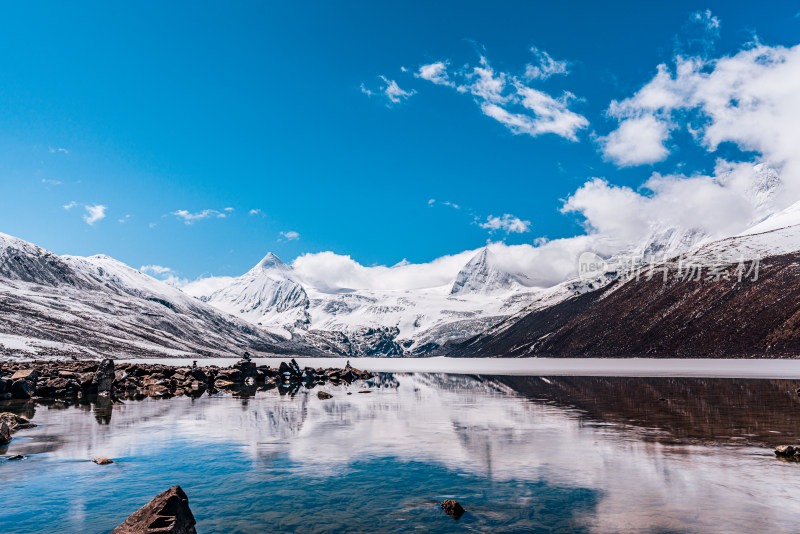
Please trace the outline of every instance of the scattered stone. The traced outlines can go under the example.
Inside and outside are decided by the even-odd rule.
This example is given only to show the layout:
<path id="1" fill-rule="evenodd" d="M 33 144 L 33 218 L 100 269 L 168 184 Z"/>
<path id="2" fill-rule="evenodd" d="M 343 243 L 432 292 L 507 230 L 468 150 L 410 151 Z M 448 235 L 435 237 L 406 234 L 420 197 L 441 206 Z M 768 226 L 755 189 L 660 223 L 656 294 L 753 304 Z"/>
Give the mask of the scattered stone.
<path id="1" fill-rule="evenodd" d="M 333 397 L 332 395 L 324 391 L 319 391 L 317 395 L 320 400 L 324 400 L 329 399 Z"/>
<path id="2" fill-rule="evenodd" d="M 455 500 L 445 500 L 441 503 L 441 507 L 444 512 L 451 516 L 454 520 L 458 520 L 465 512 L 462 506 Z"/>
<path id="3" fill-rule="evenodd" d="M 195 519 L 189 507 L 188 498 L 180 486 L 176 485 L 161 493 L 147 504 L 132 514 L 121 524 L 110 533 L 112 534 L 196 534 Z"/>
<path id="4" fill-rule="evenodd" d="M 26 369 L 24 370 L 20 370 L 15 372 L 11 377 L 11 381 L 20 380 L 26 380 L 35 381 L 38 377 L 38 372 L 34 369 Z"/>
<path id="5" fill-rule="evenodd" d="M 18 455 L 20 454 L 16 455 L 10 456 L 6 459 L 9 461 L 14 461 L 23 460 L 27 459 L 27 457 L 23 455 Z"/>
<path id="6" fill-rule="evenodd" d="M 357 392 L 360 394 L 365 394 L 370 393 L 373 391 L 369 390 L 361 390 Z"/>
<path id="7" fill-rule="evenodd" d="M 111 459 L 103 457 L 99 457 L 92 460 L 95 464 L 100 465 L 108 465 L 114 463 Z"/>

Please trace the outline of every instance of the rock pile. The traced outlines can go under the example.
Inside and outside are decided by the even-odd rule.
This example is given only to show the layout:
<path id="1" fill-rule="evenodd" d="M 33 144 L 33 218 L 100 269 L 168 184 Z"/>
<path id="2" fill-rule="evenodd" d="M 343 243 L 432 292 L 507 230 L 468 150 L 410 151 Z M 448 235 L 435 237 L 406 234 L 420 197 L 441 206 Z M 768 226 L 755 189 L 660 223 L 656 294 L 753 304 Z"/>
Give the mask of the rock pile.
<path id="1" fill-rule="evenodd" d="M 23 417 L 9 412 L 4 412 L 0 414 L 0 447 L 8 444 L 11 440 L 13 433 L 21 429 L 30 428 L 37 426 Z"/>
<path id="2" fill-rule="evenodd" d="M 310 389 L 323 384 L 337 385 L 372 378 L 370 373 L 352 368 L 348 362 L 345 369 L 300 367 L 295 360 L 281 363 L 278 369 L 257 365 L 247 356 L 227 369 L 212 365 L 202 368 L 195 365 L 180 367 L 159 364 L 117 363 L 110 359 L 102 360 L 11 362 L 0 363 L 0 399 L 28 399 L 34 397 L 57 398 L 82 398 L 96 395 L 117 398 L 169 397 L 179 395 L 199 396 L 207 391 L 226 390 L 245 394 L 251 389 L 259 388 L 263 389 L 280 388 L 280 392 L 293 394 L 302 387 Z"/>

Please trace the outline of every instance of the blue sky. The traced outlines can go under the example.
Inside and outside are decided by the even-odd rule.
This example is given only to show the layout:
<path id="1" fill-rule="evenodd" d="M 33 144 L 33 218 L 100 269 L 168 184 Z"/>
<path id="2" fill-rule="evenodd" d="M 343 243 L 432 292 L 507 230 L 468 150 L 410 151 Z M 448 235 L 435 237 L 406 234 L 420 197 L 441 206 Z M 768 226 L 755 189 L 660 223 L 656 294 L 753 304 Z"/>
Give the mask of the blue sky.
<path id="1" fill-rule="evenodd" d="M 482 246 L 488 240 L 519 244 L 583 234 L 581 215 L 560 213 L 564 201 L 595 176 L 636 189 L 655 173 L 712 173 L 717 158 L 746 159 L 742 146 L 723 143 L 711 151 L 683 130 L 669 137 L 668 155 L 632 165 L 603 152 L 603 140 L 623 119 L 607 115 L 612 101 L 631 97 L 679 54 L 733 55 L 754 38 L 768 45 L 794 46 L 800 39 L 800 6 L 793 2 L 763 4 L 735 2 L 616 2 L 510 2 L 497 5 L 472 2 L 406 2 L 401 5 L 370 2 L 201 3 L 18 3 L 3 5 L 0 22 L 0 230 L 66 255 L 108 254 L 131 265 L 166 265 L 181 277 L 241 274 L 271 250 L 289 262 L 300 254 L 328 251 L 349 255 L 364 265 L 420 262 Z M 487 111 L 492 102 L 470 90 L 482 57 L 493 72 L 519 78 L 525 87 L 551 97 L 580 119 L 574 131 L 531 135 L 493 118 Z M 420 67 L 445 61 L 452 87 L 420 76 Z M 523 111 L 521 96 L 506 92 L 499 110 Z M 385 89 L 392 81 L 402 92 L 387 97 Z M 720 21 L 712 39 L 708 34 L 710 20 Z M 710 18 L 692 19 L 710 9 Z"/>

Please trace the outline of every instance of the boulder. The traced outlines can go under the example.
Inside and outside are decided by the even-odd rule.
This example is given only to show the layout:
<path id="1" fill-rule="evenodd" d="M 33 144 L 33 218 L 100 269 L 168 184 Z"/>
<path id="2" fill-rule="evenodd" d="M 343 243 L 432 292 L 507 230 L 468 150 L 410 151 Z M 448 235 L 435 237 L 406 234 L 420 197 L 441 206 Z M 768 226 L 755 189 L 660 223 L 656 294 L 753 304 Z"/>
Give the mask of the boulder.
<path id="1" fill-rule="evenodd" d="M 97 395 L 108 395 L 111 390 L 112 385 L 115 379 L 114 360 L 112 359 L 105 359 L 100 364 L 94 375 L 93 382 L 97 387 Z"/>
<path id="2" fill-rule="evenodd" d="M 241 375 L 241 380 L 245 380 L 248 378 L 255 378 L 257 375 L 257 368 L 255 362 L 248 360 L 243 360 L 238 361 L 234 366 L 234 369 L 238 370 Z"/>
<path id="3" fill-rule="evenodd" d="M 105 457 L 101 457 L 91 460 L 95 463 L 99 465 L 108 465 L 113 463 L 113 460 L 110 459 Z"/>
<path id="4" fill-rule="evenodd" d="M 455 500 L 445 500 L 441 503 L 441 507 L 444 512 L 451 516 L 454 520 L 458 520 L 465 512 L 462 506 Z"/>
<path id="5" fill-rule="evenodd" d="M 132 514 L 121 524 L 113 530 L 110 534 L 197 534 L 194 526 L 196 522 L 188 504 L 188 498 L 180 486 L 176 485 L 161 493 L 147 504 Z"/>
<path id="6" fill-rule="evenodd" d="M 329 399 L 333 397 L 332 395 L 328 393 L 323 391 L 319 391 L 317 395 L 320 400 L 324 400 Z"/>
<path id="7" fill-rule="evenodd" d="M 800 453 L 800 447 L 796 447 L 791 445 L 780 445 L 775 448 L 775 452 L 776 456 L 781 457 L 792 457 Z"/>
<path id="8" fill-rule="evenodd" d="M 8 444 L 11 440 L 11 430 L 5 422 L 0 422 L 0 446 Z"/>
<path id="9" fill-rule="evenodd" d="M 26 369 L 24 370 L 19 370 L 14 373 L 11 377 L 11 381 L 20 380 L 28 380 L 35 381 L 38 377 L 38 372 L 34 369 Z"/>
<path id="10" fill-rule="evenodd" d="M 33 381 L 24 379 L 20 379 L 13 382 L 11 388 L 11 396 L 15 399 L 30 399 L 34 395 L 35 389 L 35 385 Z"/>
<path id="11" fill-rule="evenodd" d="M 205 383 L 208 382 L 208 378 L 205 372 L 198 368 L 193 368 L 195 369 L 190 370 L 189 375 L 196 381 Z"/>
<path id="12" fill-rule="evenodd" d="M 0 394 L 3 394 L 7 392 L 7 389 L 9 385 L 8 381 L 1 379 L 0 380 Z"/>

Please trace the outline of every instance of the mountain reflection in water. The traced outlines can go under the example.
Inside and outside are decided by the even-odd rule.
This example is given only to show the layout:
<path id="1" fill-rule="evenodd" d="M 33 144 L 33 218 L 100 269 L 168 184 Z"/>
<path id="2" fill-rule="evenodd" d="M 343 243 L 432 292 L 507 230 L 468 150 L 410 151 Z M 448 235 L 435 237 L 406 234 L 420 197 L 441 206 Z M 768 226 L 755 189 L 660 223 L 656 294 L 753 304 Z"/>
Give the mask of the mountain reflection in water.
<path id="1" fill-rule="evenodd" d="M 778 461 L 768 446 L 800 439 L 800 400 L 794 392 L 800 381 L 684 378 L 501 377 L 431 374 L 382 374 L 366 384 L 327 389 L 335 398 L 321 401 L 315 391 L 301 390 L 292 396 L 270 390 L 112 404 L 107 398 L 95 403 L 0 404 L 0 410 L 21 413 L 41 426 L 20 432 L 0 454 L 29 454 L 23 462 L 0 462 L 0 523 L 4 532 L 105 532 L 169 485 L 180 484 L 188 494 L 201 533 L 297 530 L 311 532 L 432 530 L 436 531 L 703 532 L 757 531 L 792 532 L 800 520 L 800 503 L 794 488 L 800 465 Z M 446 498 L 457 498 L 469 512 L 457 523 L 442 513 L 436 502 Z M 100 456 L 114 457 L 116 464 L 100 468 L 87 460 Z"/>

